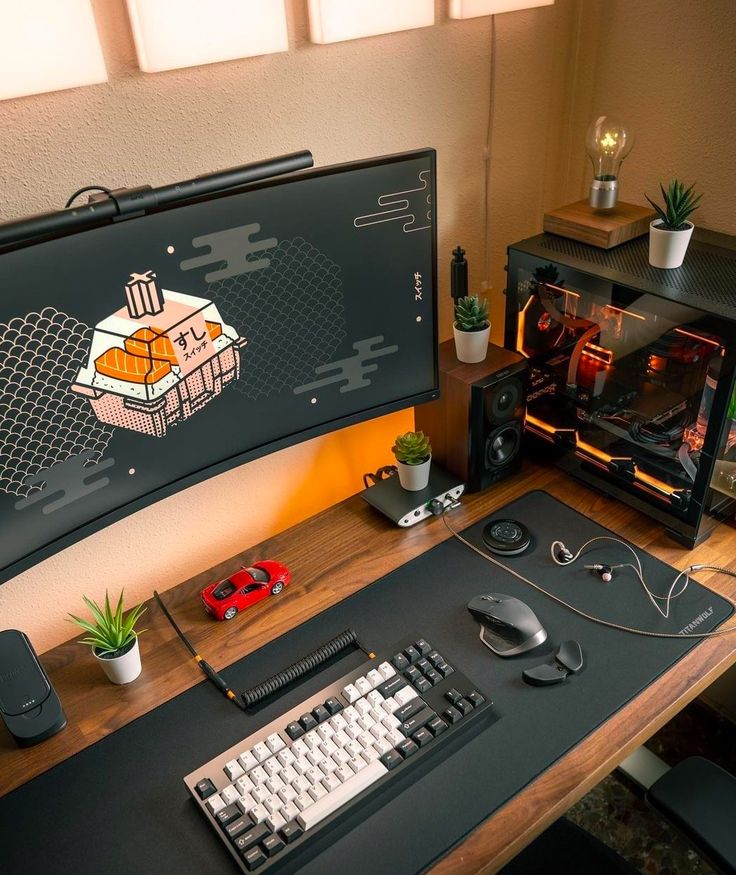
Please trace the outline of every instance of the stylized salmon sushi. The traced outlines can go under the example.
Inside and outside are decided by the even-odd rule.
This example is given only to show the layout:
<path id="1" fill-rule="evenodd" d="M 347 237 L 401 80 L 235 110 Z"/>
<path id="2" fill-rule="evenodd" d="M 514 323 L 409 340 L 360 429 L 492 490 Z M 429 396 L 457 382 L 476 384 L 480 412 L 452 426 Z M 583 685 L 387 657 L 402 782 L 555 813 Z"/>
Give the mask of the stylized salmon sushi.
<path id="1" fill-rule="evenodd" d="M 172 370 L 169 361 L 136 355 L 132 355 L 118 347 L 112 347 L 95 360 L 95 369 L 100 373 L 110 377 L 131 383 L 146 384 L 153 384 L 168 374 Z"/>

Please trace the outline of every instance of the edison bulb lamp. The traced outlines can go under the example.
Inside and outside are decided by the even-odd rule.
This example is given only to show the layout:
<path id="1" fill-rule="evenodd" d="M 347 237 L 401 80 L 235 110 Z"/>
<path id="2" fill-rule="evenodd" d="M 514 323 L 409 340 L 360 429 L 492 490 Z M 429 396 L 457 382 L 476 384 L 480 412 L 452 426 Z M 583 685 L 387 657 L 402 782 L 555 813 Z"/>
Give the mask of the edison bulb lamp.
<path id="1" fill-rule="evenodd" d="M 590 190 L 589 203 L 594 209 L 612 209 L 616 204 L 618 196 L 618 181 L 623 160 L 628 156 L 633 145 L 633 133 L 616 119 L 610 116 L 600 116 L 591 123 L 586 134 L 586 150 L 593 164 L 594 175 Z"/>

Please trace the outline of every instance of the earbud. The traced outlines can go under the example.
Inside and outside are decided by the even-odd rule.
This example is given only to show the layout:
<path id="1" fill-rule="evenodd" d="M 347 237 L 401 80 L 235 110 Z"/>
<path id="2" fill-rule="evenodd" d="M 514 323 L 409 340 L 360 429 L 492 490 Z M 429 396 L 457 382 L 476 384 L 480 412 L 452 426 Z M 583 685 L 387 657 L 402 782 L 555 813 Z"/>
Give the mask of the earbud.
<path id="1" fill-rule="evenodd" d="M 598 564 L 588 565 L 584 566 L 584 567 L 596 573 L 601 577 L 602 581 L 607 583 L 611 581 L 613 577 L 612 571 L 613 571 L 612 567 L 608 565 Z"/>
<path id="2" fill-rule="evenodd" d="M 567 549 L 563 542 L 559 541 L 555 541 L 552 546 L 553 551 L 557 561 L 563 564 L 570 562 L 574 558 L 572 553 Z"/>

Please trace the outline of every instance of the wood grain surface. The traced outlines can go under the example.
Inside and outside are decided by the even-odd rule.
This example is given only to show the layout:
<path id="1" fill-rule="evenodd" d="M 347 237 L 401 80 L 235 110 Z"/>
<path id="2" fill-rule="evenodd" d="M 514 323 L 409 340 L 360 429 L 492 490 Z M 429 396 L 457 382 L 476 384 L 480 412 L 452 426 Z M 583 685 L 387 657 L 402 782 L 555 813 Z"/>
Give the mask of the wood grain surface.
<path id="1" fill-rule="evenodd" d="M 223 668 L 451 536 L 439 518 L 408 529 L 400 529 L 376 513 L 359 496 L 355 496 L 167 591 L 163 598 L 184 631 L 215 669 Z M 510 801 L 433 868 L 435 875 L 495 872 L 675 714 L 736 661 L 736 633 L 703 641 L 667 672 Z M 134 683 L 120 687 L 108 683 L 86 647 L 72 639 L 40 656 L 69 716 L 67 729 L 31 749 L 17 749 L 5 727 L 0 728 L 0 796 L 8 792 L 201 681 L 203 676 L 154 602 L 150 602 L 145 616 L 147 631 L 140 639 L 144 673 Z M 553 468 L 527 462 L 522 473 L 483 493 L 468 496 L 453 514 L 454 527 L 465 527 L 532 489 L 544 489 L 569 505 L 679 569 L 696 562 L 732 567 L 736 550 L 736 531 L 722 524 L 706 542 L 690 552 L 670 540 L 658 524 L 625 505 L 594 492 Z M 275 603 L 269 599 L 248 610 L 247 624 L 237 621 L 218 623 L 205 614 L 198 593 L 208 582 L 226 577 L 242 565 L 266 557 L 280 559 L 292 569 L 293 583 Z M 696 579 L 736 602 L 736 579 L 701 571 Z"/>
<path id="2" fill-rule="evenodd" d="M 650 208 L 619 201 L 614 208 L 607 210 L 592 209 L 587 199 L 560 207 L 544 214 L 543 231 L 574 239 L 604 249 L 609 249 L 648 233 L 650 221 L 656 217 L 654 211 Z"/>

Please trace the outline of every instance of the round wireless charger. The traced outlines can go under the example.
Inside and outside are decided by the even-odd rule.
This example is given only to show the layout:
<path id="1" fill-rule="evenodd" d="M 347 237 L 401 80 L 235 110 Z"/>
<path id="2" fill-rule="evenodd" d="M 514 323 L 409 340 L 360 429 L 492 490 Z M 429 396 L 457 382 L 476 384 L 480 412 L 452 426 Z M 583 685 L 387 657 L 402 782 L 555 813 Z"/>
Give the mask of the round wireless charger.
<path id="1" fill-rule="evenodd" d="M 529 546 L 531 542 L 531 533 L 525 525 L 513 519 L 500 519 L 491 521 L 484 527 L 482 535 L 484 543 L 492 554 L 509 556 L 518 555 L 524 552 Z"/>

